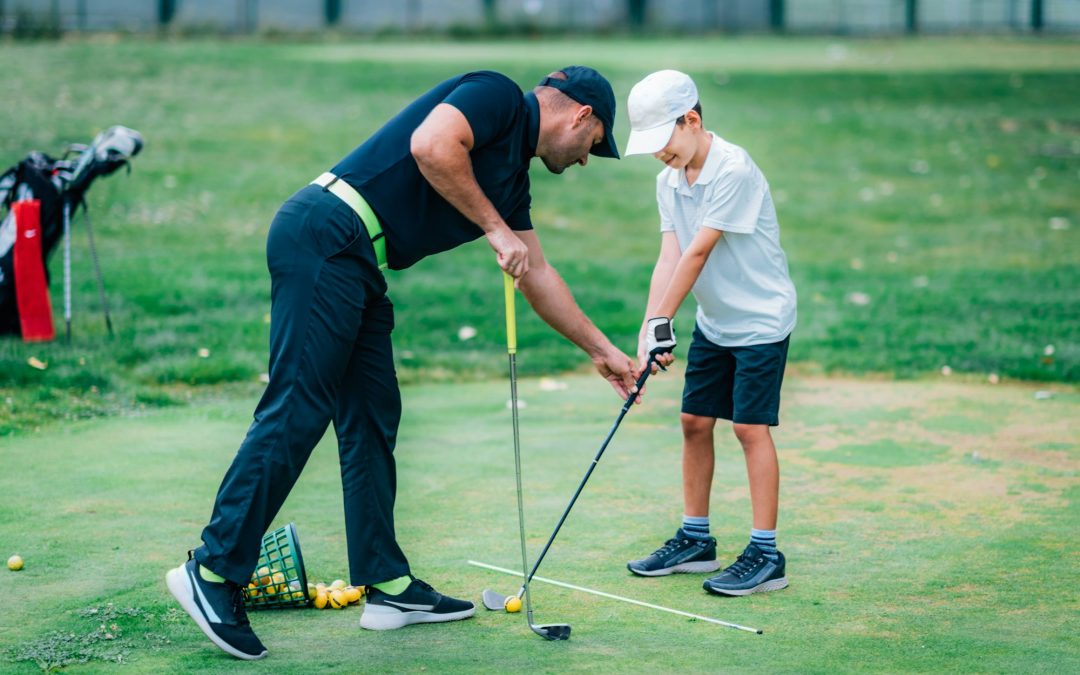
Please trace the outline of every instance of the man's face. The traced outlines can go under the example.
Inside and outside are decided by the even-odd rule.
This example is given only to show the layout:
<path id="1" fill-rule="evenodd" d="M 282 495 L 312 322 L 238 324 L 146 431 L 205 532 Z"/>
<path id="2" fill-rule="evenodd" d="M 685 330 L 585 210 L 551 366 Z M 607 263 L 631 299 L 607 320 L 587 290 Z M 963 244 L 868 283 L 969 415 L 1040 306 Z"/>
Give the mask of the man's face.
<path id="1" fill-rule="evenodd" d="M 540 158 L 551 173 L 560 174 L 568 167 L 575 164 L 587 165 L 590 149 L 604 139 L 604 128 L 602 122 L 590 113 L 585 116 L 576 114 L 552 141 L 547 151 Z"/>
<path id="2" fill-rule="evenodd" d="M 663 163 L 676 170 L 685 168 L 689 163 L 698 149 L 698 140 L 694 130 L 700 126 L 700 121 L 691 118 L 689 113 L 685 124 L 676 124 L 671 137 L 666 146 L 652 155 Z"/>

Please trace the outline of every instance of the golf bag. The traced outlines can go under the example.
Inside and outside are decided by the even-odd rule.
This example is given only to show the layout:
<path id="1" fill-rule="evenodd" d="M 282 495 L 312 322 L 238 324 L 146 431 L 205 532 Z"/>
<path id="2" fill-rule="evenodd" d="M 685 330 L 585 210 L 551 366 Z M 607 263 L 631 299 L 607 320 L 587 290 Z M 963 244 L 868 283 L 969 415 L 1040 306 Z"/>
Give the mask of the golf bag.
<path id="1" fill-rule="evenodd" d="M 142 149 L 143 141 L 139 132 L 120 126 L 114 126 L 98 135 L 90 145 L 71 145 L 63 157 L 58 159 L 36 151 L 0 175 L 0 307 L 0 335 L 21 333 L 16 273 L 16 247 L 17 233 L 14 203 L 38 201 L 39 220 L 38 225 L 41 265 L 45 274 L 45 300 L 47 304 L 48 259 L 62 236 L 65 241 L 65 318 L 70 338 L 70 220 L 79 205 L 86 209 L 85 194 L 96 177 L 112 174 Z M 111 324 L 91 231 L 87 220 L 87 229 L 106 321 L 111 334 Z"/>

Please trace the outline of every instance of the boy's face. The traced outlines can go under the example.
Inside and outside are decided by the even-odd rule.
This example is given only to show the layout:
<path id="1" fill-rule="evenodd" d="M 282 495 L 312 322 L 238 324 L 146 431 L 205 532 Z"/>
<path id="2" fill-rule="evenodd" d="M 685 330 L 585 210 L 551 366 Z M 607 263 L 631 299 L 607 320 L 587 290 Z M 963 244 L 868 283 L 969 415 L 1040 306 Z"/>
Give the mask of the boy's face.
<path id="1" fill-rule="evenodd" d="M 676 170 L 685 168 L 697 152 L 702 130 L 702 122 L 700 117 L 695 111 L 688 111 L 685 116 L 685 124 L 676 124 L 671 137 L 665 147 L 653 154 L 654 157 Z"/>

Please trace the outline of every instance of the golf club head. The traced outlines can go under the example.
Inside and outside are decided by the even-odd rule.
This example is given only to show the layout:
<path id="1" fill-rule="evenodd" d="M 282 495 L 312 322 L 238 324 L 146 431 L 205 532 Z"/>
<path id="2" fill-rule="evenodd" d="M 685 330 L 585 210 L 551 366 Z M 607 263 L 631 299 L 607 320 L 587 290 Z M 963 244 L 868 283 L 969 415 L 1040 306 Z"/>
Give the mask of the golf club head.
<path id="1" fill-rule="evenodd" d="M 508 597 L 497 593 L 489 589 L 485 589 L 482 594 L 482 601 L 486 609 L 493 611 L 505 611 L 505 603 Z"/>
<path id="2" fill-rule="evenodd" d="M 554 624 L 538 625 L 530 623 L 530 628 L 537 634 L 549 641 L 560 641 L 569 639 L 571 632 L 571 626 L 568 624 Z"/>

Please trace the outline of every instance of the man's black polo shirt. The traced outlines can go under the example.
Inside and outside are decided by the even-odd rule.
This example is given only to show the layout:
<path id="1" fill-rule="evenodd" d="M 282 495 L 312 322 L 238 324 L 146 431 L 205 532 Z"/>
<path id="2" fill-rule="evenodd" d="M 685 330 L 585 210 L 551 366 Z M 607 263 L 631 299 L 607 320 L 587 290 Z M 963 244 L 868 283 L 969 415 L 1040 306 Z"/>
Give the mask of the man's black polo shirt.
<path id="1" fill-rule="evenodd" d="M 512 230 L 531 230 L 529 164 L 535 152 L 539 129 L 539 107 L 533 93 L 526 94 L 508 77 L 488 70 L 456 76 L 438 85 L 405 108 L 335 166 L 331 171 L 360 192 L 379 218 L 387 241 L 388 267 L 403 270 L 429 255 L 445 251 L 483 236 L 484 231 L 449 204 L 423 177 L 410 151 L 411 134 L 440 102 L 452 105 L 464 114 L 473 132 L 474 146 L 470 153 L 474 175 L 482 190 Z"/>

